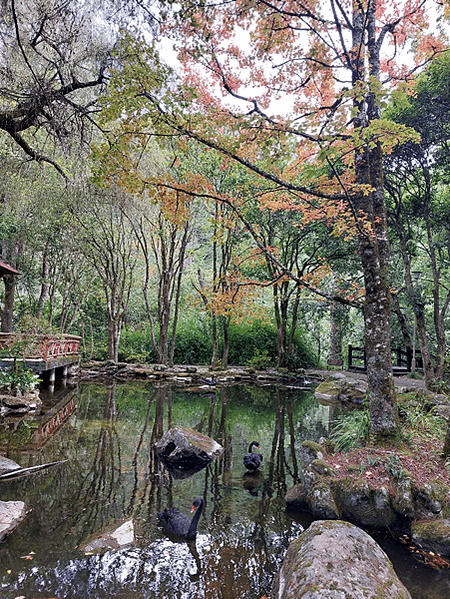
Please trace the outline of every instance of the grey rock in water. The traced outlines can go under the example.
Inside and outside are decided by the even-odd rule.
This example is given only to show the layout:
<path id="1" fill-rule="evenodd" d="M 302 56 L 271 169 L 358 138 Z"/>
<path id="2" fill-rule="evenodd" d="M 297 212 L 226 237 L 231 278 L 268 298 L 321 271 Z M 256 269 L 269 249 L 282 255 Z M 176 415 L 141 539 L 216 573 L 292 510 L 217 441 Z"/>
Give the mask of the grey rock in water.
<path id="1" fill-rule="evenodd" d="M 366 397 L 367 391 L 367 382 L 365 381 L 348 379 L 343 376 L 339 379 L 328 380 L 319 384 L 315 391 L 315 398 L 321 403 L 327 405 L 334 404 L 340 402 L 361 405 Z"/>
<path id="2" fill-rule="evenodd" d="M 5 474 L 12 471 L 17 470 L 21 468 L 21 466 L 12 460 L 3 456 L 0 456 L 0 475 Z"/>
<path id="3" fill-rule="evenodd" d="M 158 457 L 164 465 L 175 478 L 186 478 L 205 467 L 223 453 L 223 447 L 211 438 L 190 428 L 184 427 L 173 427 L 163 435 L 163 436 L 155 445 L 155 451 Z"/>
<path id="4" fill-rule="evenodd" d="M 26 516 L 26 506 L 24 502 L 20 501 L 0 501 L 0 542 L 4 540 L 9 534 L 15 530 L 20 523 Z"/>
<path id="5" fill-rule="evenodd" d="M 436 520 L 426 520 L 413 523 L 411 527 L 411 538 L 413 543 L 424 550 L 433 552 L 448 558 L 450 555 L 450 520 L 446 519 L 440 519 Z"/>
<path id="6" fill-rule="evenodd" d="M 100 534 L 96 534 L 91 538 L 80 546 L 79 549 L 87 554 L 94 553 L 100 553 L 109 550 L 119 549 L 133 545 L 135 541 L 134 524 L 132 519 L 125 522 L 115 529 L 109 531 L 105 531 Z"/>
<path id="7" fill-rule="evenodd" d="M 348 522 L 319 520 L 312 523 L 309 528 L 290 544 L 280 570 L 274 580 L 272 599 L 296 599 L 300 597 L 310 599 L 379 599 L 380 597 L 392 599 L 411 599 L 409 592 L 398 578 L 386 554 L 372 538 L 362 530 Z"/>

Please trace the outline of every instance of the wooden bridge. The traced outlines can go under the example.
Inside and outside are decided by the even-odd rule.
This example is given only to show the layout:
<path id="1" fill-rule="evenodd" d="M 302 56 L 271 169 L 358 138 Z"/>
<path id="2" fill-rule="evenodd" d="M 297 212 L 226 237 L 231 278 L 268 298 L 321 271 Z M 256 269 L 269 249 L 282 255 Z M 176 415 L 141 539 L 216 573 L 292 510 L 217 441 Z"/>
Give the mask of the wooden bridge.
<path id="1" fill-rule="evenodd" d="M 392 353 L 393 373 L 398 375 L 401 374 L 411 372 L 413 359 L 413 351 L 409 348 L 404 349 L 400 347 L 392 348 Z M 357 370 L 365 372 L 367 369 L 366 353 L 364 347 L 356 347 L 349 344 L 348 349 L 348 370 Z M 422 368 L 423 366 L 421 355 L 416 353 L 415 359 L 417 368 Z"/>
<path id="2" fill-rule="evenodd" d="M 0 368 L 8 368 L 19 362 L 38 374 L 48 372 L 50 381 L 54 380 L 56 369 L 62 369 L 63 375 L 67 373 L 68 366 L 78 362 L 81 337 L 64 334 L 54 335 L 19 333 L 0 333 Z"/>

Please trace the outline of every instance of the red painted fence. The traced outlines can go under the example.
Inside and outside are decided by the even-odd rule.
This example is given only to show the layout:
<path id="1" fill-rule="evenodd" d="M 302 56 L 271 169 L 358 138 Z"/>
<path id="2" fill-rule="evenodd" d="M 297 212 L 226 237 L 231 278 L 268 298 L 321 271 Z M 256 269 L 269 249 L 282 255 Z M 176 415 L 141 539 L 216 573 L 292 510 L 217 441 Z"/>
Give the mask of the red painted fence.
<path id="1" fill-rule="evenodd" d="M 81 338 L 77 336 L 64 334 L 58 335 L 35 334 L 19 333 L 0 333 L 0 356 L 6 357 L 42 359 L 44 361 L 78 355 L 79 351 Z"/>

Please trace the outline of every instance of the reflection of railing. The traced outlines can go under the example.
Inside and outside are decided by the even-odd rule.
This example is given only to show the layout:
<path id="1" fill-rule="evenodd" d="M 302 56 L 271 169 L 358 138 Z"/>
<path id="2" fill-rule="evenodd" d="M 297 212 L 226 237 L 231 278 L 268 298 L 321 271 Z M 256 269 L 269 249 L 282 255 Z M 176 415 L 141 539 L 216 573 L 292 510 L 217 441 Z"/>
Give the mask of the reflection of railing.
<path id="1" fill-rule="evenodd" d="M 40 448 L 57 432 L 70 417 L 75 410 L 77 406 L 75 393 L 73 393 L 68 401 L 66 398 L 63 402 L 61 402 L 47 414 L 46 414 L 40 419 L 38 428 L 34 433 L 29 443 Z"/>
<path id="2" fill-rule="evenodd" d="M 44 446 L 63 426 L 75 412 L 77 408 L 77 389 L 63 389 L 57 395 L 62 396 L 59 402 L 43 413 L 36 416 L 34 420 L 29 420 L 28 416 L 23 416 L 22 420 L 18 420 L 18 415 L 4 417 L 0 425 L 0 453 L 6 455 L 12 448 L 17 449 L 21 452 L 34 452 Z M 42 409 L 45 410 L 45 403 Z"/>
<path id="3" fill-rule="evenodd" d="M 78 355 L 79 351 L 81 338 L 77 336 L 64 334 L 58 335 L 33 334 L 21 333 L 0 333 L 0 352 L 5 357 L 28 358 L 47 360 L 61 358 Z"/>

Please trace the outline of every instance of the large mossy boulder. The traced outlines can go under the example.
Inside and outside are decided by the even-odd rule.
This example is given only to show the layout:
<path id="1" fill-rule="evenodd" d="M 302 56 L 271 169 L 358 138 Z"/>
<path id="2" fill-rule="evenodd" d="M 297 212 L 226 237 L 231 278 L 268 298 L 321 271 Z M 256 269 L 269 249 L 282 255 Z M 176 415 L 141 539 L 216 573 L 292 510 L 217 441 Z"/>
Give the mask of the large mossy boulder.
<path id="1" fill-rule="evenodd" d="M 342 519 L 370 529 L 390 529 L 394 527 L 406 528 L 414 521 L 426 519 L 441 519 L 450 491 L 449 486 L 439 479 L 418 485 L 411 473 L 403 469 L 400 477 L 390 473 L 389 484 L 375 486 L 368 480 L 360 476 L 357 468 L 353 474 L 342 476 L 327 463 L 327 452 L 322 446 L 316 443 L 304 441 L 299 453 L 302 466 L 303 480 L 292 487 L 285 496 L 286 507 L 310 512 L 313 517 L 319 519 Z"/>
<path id="2" fill-rule="evenodd" d="M 304 597 L 310 599 L 354 599 L 358 598 L 373 599 L 387 598 L 392 599 L 411 599 L 410 594 L 398 578 L 387 556 L 374 540 L 365 532 L 353 525 L 342 521 L 329 521 L 319 520 L 312 523 L 309 528 L 290 544 L 281 568 L 274 581 L 272 597 L 279 599 L 299 599 Z"/>
<path id="3" fill-rule="evenodd" d="M 339 379 L 327 380 L 319 384 L 315 391 L 315 398 L 321 403 L 326 405 L 333 404 L 340 402 L 361 405 L 366 397 L 367 391 L 367 381 L 350 379 L 343 377 Z"/>
<path id="4" fill-rule="evenodd" d="M 173 427 L 163 435 L 163 436 L 155 445 L 155 451 L 158 457 L 170 473 L 176 478 L 186 478 L 206 467 L 206 466 L 223 453 L 223 447 L 211 438 L 190 428 L 184 427 Z"/>
<path id="5" fill-rule="evenodd" d="M 342 517 L 356 523 L 372 529 L 381 528 L 388 528 L 394 525 L 396 520 L 396 515 L 392 506 L 389 491 L 386 487 L 371 488 L 367 481 L 360 478 L 346 477 L 334 482 L 334 492 L 337 504 L 340 506 Z"/>

